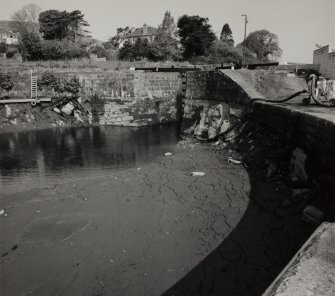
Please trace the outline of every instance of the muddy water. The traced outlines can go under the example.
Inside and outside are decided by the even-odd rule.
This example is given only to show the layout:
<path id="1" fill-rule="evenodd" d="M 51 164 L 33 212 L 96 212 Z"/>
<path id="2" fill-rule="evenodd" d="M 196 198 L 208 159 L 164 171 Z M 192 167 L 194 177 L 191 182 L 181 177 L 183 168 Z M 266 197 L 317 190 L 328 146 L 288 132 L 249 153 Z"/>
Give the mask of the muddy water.
<path id="1" fill-rule="evenodd" d="M 262 293 L 306 239 L 311 232 L 302 225 L 298 212 L 279 207 L 275 200 L 285 196 L 285 191 L 277 190 L 278 184 L 263 183 L 260 179 L 240 166 L 227 162 L 228 151 L 215 152 L 214 146 L 201 144 L 188 140 L 177 143 L 176 129 L 172 125 L 139 129 L 111 128 L 85 128 L 61 130 L 47 130 L 35 132 L 1 135 L 0 150 L 1 186 L 0 207 L 7 214 L 0 217 L 0 295 L 13 296 L 22 295 L 49 296 L 156 295 L 225 295 L 258 296 Z M 206 174 L 201 177 L 190 176 L 192 171 L 201 171 Z M 166 151 L 171 151 L 173 156 L 163 156 Z"/>
<path id="2" fill-rule="evenodd" d="M 86 177 L 108 176 L 111 170 L 117 170 L 134 166 L 139 166 L 144 163 L 152 161 L 156 156 L 172 149 L 177 141 L 177 130 L 176 125 L 159 126 L 135 128 L 119 127 L 99 127 L 65 128 L 2 134 L 0 138 L 0 186 L 2 194 L 15 192 L 48 185 L 58 180 Z"/>

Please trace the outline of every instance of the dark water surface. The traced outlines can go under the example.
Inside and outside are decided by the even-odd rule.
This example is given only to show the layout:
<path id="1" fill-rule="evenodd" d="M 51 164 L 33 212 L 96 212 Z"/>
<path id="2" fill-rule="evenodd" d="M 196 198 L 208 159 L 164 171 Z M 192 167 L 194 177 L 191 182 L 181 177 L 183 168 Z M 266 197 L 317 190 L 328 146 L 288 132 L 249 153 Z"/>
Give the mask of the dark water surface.
<path id="1" fill-rule="evenodd" d="M 0 135 L 0 195 L 11 193 L 51 184 L 59 180 L 69 179 L 73 178 L 102 176 L 112 174 L 113 170 L 132 167 L 138 167 L 144 163 L 152 161 L 155 157 L 173 149 L 178 139 L 177 126 L 173 124 L 136 128 L 103 126 L 72 128 L 59 128 L 31 131 L 24 131 L 12 133 L 7 133 Z"/>

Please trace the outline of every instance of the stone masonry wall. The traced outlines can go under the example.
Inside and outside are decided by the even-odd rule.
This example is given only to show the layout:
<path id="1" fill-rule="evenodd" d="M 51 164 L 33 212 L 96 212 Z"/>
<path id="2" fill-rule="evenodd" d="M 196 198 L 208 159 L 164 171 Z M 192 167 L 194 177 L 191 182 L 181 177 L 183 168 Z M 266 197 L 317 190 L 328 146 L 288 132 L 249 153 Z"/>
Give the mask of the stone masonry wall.
<path id="1" fill-rule="evenodd" d="M 128 71 L 126 72 L 112 72 L 100 74 L 91 74 L 77 75 L 82 85 L 85 95 L 89 97 L 92 105 L 93 121 L 100 124 L 128 126 L 138 126 L 163 123 L 174 122 L 178 121 L 178 97 L 181 85 L 180 73 L 165 73 Z"/>
<path id="2" fill-rule="evenodd" d="M 320 69 L 320 73 L 326 76 L 326 78 L 333 79 L 335 79 L 335 51 L 332 51 L 329 45 L 328 45 L 314 51 L 313 56 L 313 64 L 319 64 L 320 66 L 319 71 Z"/>
<path id="3" fill-rule="evenodd" d="M 225 74 L 212 71 L 204 71 L 200 72 L 188 72 L 186 82 L 187 80 L 187 86 L 186 91 L 185 98 L 191 100 L 214 101 L 224 101 L 228 102 L 232 104 L 239 104 L 243 105 L 248 103 L 250 99 L 247 93 L 244 92 L 242 88 L 229 77 Z"/>
<path id="4" fill-rule="evenodd" d="M 233 108 L 241 108 L 241 105 L 247 105 L 250 99 L 247 93 L 245 93 L 243 89 L 229 77 L 225 74 L 213 71 L 202 71 L 200 72 L 187 72 L 186 79 L 186 86 L 185 97 L 183 100 L 184 109 L 183 118 L 183 129 L 186 129 L 199 120 L 201 111 L 219 103 L 226 102 L 229 113 Z"/>

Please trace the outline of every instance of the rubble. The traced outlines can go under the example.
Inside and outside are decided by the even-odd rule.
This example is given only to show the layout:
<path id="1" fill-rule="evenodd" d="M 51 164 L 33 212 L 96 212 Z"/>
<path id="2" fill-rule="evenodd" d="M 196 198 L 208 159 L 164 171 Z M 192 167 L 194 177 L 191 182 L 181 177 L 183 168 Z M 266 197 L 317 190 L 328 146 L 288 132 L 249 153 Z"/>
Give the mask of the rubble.
<path id="1" fill-rule="evenodd" d="M 201 138 L 211 140 L 226 132 L 231 126 L 229 119 L 229 115 L 226 104 L 221 104 L 215 105 L 208 108 L 204 108 L 200 115 L 201 117 L 198 125 L 194 129 L 194 135 Z M 190 133 L 193 129 L 194 125 L 186 132 Z"/>
<path id="2" fill-rule="evenodd" d="M 324 221 L 325 215 L 323 212 L 323 211 L 316 207 L 311 205 L 308 205 L 303 211 L 303 217 L 305 221 L 316 224 L 320 224 Z"/>
<path id="3" fill-rule="evenodd" d="M 203 172 L 192 172 L 191 175 L 194 176 L 203 176 L 206 174 Z"/>
<path id="4" fill-rule="evenodd" d="M 62 107 L 61 111 L 62 113 L 67 115 L 71 115 L 74 109 L 74 107 L 71 103 L 67 103 L 66 105 Z"/>

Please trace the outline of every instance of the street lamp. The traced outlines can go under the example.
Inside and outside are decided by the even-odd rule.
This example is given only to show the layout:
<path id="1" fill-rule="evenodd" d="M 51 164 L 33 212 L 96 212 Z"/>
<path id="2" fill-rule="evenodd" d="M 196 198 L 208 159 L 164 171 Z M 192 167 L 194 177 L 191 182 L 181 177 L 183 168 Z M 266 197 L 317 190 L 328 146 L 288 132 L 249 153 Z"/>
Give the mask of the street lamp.
<path id="1" fill-rule="evenodd" d="M 242 67 L 245 63 L 245 45 L 246 35 L 246 31 L 248 20 L 248 18 L 246 14 L 243 14 L 240 16 L 244 17 L 245 24 L 244 37 L 243 52 L 242 63 Z"/>

